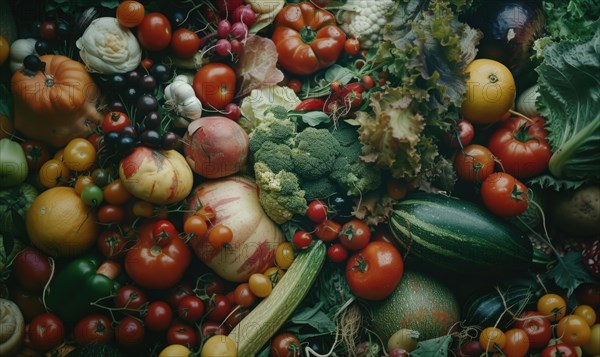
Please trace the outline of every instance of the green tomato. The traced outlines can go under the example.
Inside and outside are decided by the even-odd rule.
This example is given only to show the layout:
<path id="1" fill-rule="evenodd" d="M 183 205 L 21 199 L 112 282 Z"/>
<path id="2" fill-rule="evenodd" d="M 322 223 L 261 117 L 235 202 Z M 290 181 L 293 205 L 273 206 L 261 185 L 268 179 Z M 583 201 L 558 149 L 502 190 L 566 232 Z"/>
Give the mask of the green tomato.
<path id="1" fill-rule="evenodd" d="M 89 185 L 84 188 L 81 193 L 81 198 L 84 203 L 89 206 L 94 207 L 98 207 L 103 200 L 103 191 L 99 186 L 95 185 Z"/>
<path id="2" fill-rule="evenodd" d="M 25 181 L 28 174 L 28 169 L 26 156 L 20 144 L 7 138 L 5 138 L 0 140 L 0 187 L 9 187 L 17 185 Z"/>

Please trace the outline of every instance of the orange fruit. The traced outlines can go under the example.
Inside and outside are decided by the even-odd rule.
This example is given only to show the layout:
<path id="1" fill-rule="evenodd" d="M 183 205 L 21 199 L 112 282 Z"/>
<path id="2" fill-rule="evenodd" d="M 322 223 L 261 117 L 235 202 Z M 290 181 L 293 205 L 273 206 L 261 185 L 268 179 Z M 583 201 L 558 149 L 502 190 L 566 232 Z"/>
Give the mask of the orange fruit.
<path id="1" fill-rule="evenodd" d="M 32 243 L 47 254 L 56 257 L 68 257 L 78 255 L 94 245 L 98 234 L 98 227 L 95 216 L 89 207 L 84 204 L 73 188 L 69 187 L 53 187 L 43 192 L 36 198 L 27 212 L 26 217 L 27 232 Z"/>
<path id="2" fill-rule="evenodd" d="M 461 107 L 461 112 L 465 119 L 475 124 L 491 124 L 500 121 L 513 106 L 515 100 L 516 90 L 515 82 L 511 72 L 507 67 L 498 61 L 487 59 L 476 59 L 466 66 L 465 72 L 470 76 L 467 82 L 467 90 L 464 101 Z"/>

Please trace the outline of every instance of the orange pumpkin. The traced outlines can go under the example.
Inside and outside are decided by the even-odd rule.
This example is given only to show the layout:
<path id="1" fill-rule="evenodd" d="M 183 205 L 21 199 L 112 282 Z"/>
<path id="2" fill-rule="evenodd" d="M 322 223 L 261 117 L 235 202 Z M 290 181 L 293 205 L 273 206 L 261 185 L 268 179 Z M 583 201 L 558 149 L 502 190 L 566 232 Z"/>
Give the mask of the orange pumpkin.
<path id="1" fill-rule="evenodd" d="M 44 71 L 35 72 L 23 68 L 15 72 L 12 77 L 11 86 L 14 99 L 14 128 L 27 137 L 41 141 L 56 147 L 63 147 L 72 139 L 78 137 L 84 137 L 90 134 L 101 120 L 103 116 L 97 111 L 96 102 L 100 95 L 100 91 L 90 75 L 82 64 L 67 57 L 58 55 L 44 55 L 39 59 L 46 64 Z"/>

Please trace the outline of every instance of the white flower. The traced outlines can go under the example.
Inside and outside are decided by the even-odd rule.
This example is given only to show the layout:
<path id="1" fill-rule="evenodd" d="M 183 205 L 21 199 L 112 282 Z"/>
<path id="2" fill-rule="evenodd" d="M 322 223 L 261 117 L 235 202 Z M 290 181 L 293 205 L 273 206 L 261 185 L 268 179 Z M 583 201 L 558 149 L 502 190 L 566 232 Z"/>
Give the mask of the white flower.
<path id="1" fill-rule="evenodd" d="M 141 48 L 136 38 L 130 30 L 120 25 L 115 17 L 103 17 L 97 19 L 92 22 L 81 37 L 76 41 L 76 45 L 79 50 L 80 56 L 90 72 L 96 72 L 106 74 L 129 72 L 137 68 L 141 60 Z"/>

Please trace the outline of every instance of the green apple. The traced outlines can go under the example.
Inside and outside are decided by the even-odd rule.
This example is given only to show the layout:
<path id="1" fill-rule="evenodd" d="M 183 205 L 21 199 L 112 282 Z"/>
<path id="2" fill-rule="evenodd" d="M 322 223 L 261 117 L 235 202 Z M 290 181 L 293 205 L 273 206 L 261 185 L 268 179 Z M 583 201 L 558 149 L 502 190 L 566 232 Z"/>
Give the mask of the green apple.
<path id="1" fill-rule="evenodd" d="M 0 187 L 8 187 L 18 185 L 26 180 L 28 173 L 28 167 L 25 154 L 20 144 L 7 138 L 0 139 Z"/>

